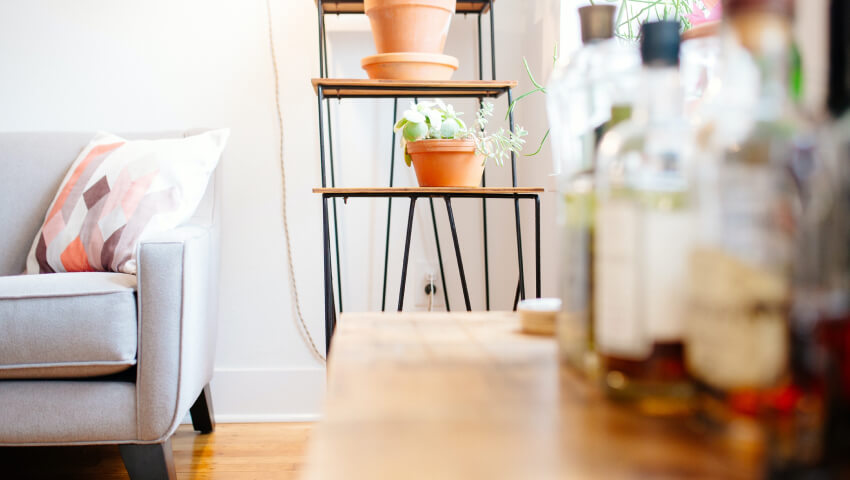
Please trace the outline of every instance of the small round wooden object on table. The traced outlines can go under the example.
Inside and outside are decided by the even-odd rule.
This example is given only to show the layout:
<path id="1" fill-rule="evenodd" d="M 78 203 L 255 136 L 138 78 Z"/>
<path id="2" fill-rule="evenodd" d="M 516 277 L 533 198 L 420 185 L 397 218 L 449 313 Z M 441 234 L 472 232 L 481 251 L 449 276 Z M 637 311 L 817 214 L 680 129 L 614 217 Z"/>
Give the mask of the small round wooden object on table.
<path id="1" fill-rule="evenodd" d="M 561 309 L 561 300 L 556 298 L 540 298 L 536 299 L 529 299 L 519 302 L 517 309 L 520 316 L 521 328 L 524 333 L 549 336 L 554 336 L 556 328 L 556 318 Z"/>

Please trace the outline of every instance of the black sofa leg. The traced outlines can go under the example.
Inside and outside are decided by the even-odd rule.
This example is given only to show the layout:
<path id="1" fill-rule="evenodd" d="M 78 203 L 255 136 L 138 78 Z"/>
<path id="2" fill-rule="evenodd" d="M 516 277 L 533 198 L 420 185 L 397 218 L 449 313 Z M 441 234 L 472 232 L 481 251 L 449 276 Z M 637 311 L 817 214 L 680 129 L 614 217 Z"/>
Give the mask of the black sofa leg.
<path id="1" fill-rule="evenodd" d="M 131 480 L 177 480 L 176 471 L 172 451 L 171 441 L 169 439 L 159 444 L 124 444 L 119 447 L 122 458 Z"/>
<path id="2" fill-rule="evenodd" d="M 190 409 L 190 413 L 194 429 L 203 434 L 211 433 L 215 427 L 214 415 L 210 387 L 207 383 Z"/>

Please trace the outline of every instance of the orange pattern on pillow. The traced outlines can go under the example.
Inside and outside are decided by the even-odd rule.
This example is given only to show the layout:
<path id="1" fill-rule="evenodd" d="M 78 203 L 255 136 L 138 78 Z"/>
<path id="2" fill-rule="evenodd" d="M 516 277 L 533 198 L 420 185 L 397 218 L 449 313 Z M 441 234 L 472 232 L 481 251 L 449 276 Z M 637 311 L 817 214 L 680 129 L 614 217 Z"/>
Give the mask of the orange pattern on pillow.
<path id="1" fill-rule="evenodd" d="M 168 231 L 187 221 L 198 206 L 230 132 L 223 129 L 184 138 L 128 141 L 114 135 L 99 133 L 79 155 L 66 176 L 33 243 L 27 261 L 27 273 L 110 271 L 136 274 L 136 251 L 143 236 Z"/>

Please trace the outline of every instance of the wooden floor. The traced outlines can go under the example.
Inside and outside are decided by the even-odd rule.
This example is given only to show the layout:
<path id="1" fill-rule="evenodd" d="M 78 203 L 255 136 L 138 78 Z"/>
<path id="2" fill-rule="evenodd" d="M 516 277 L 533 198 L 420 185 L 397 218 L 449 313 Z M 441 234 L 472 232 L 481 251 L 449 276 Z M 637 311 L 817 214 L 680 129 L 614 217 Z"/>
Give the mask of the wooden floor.
<path id="1" fill-rule="evenodd" d="M 261 424 L 218 424 L 214 433 L 202 436 L 192 431 L 191 425 L 182 425 L 172 439 L 176 469 L 180 480 L 201 480 L 216 479 L 251 480 L 255 479 L 284 480 L 296 479 L 304 458 L 307 440 L 313 424 L 303 423 L 265 423 Z M 117 446 L 96 446 L 92 447 L 0 447 L 0 478 L 67 479 L 100 479 L 107 480 L 128 479 Z"/>

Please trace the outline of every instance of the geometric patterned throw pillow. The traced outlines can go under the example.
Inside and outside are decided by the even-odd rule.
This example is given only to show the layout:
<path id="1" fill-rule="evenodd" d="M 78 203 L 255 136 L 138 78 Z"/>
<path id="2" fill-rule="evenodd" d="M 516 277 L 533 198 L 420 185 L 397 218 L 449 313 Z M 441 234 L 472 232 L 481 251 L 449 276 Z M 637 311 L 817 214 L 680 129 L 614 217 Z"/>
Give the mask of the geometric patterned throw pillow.
<path id="1" fill-rule="evenodd" d="M 27 274 L 84 271 L 110 271 L 136 274 L 136 254 L 141 238 L 173 229 L 190 219 L 202 199 L 211 175 L 219 160 L 229 135 L 229 129 L 220 129 L 185 138 L 129 141 L 108 133 L 98 133 L 82 151 L 67 173 L 45 216 L 44 222 L 34 240 L 27 259 Z"/>

